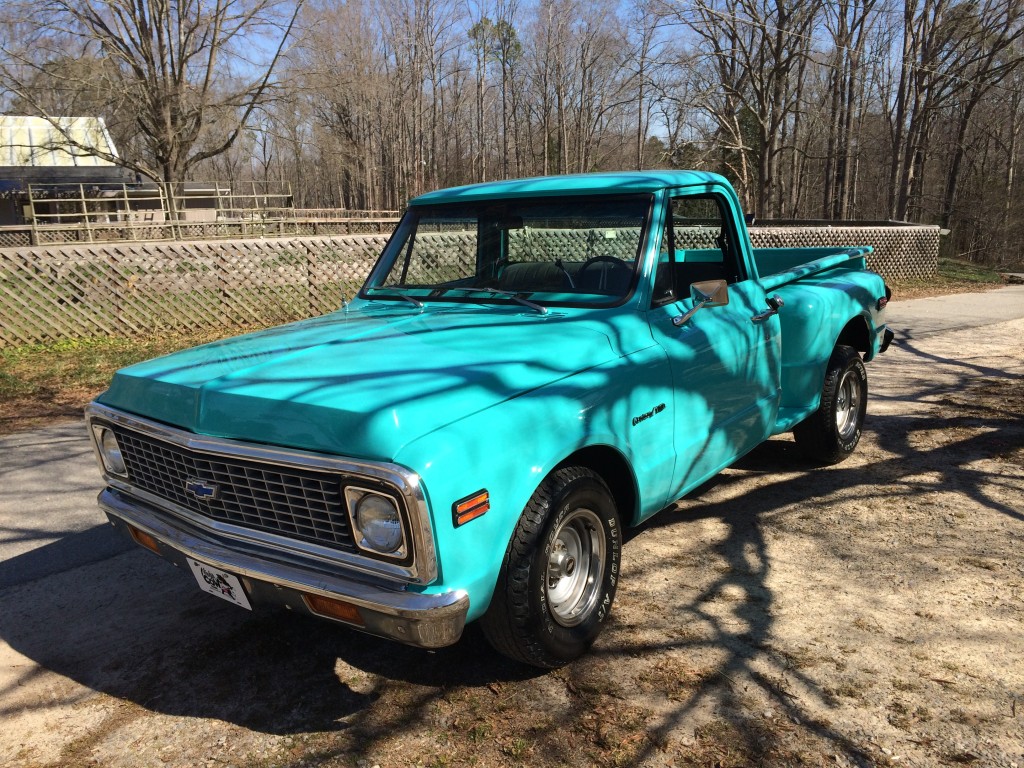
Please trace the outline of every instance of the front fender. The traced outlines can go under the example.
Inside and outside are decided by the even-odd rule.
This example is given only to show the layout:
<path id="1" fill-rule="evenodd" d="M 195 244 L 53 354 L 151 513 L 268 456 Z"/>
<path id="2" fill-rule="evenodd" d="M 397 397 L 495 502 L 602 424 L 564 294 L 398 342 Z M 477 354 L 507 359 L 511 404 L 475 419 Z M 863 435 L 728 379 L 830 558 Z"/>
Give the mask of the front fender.
<path id="1" fill-rule="evenodd" d="M 395 462 L 418 472 L 431 514 L 439 567 L 439 579 L 423 591 L 465 590 L 470 596 L 469 620 L 479 618 L 488 606 L 508 544 L 523 510 L 544 477 L 575 452 L 590 446 L 609 446 L 620 454 L 634 473 L 639 506 L 661 508 L 672 470 L 671 423 L 667 418 L 634 419 L 665 400 L 667 371 L 660 348 L 651 347 L 520 396 L 453 423 L 404 447 Z M 456 502 L 484 488 L 489 492 L 490 508 L 486 514 L 457 527 L 452 508 Z M 619 510 L 624 523 L 634 518 L 634 510 Z"/>

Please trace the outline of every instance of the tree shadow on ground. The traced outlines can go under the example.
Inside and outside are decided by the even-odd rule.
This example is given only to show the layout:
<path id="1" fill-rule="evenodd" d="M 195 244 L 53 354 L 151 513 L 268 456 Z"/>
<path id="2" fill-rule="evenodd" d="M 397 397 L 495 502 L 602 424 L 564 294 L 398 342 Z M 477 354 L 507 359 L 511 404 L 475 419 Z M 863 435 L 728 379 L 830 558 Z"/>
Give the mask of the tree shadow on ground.
<path id="1" fill-rule="evenodd" d="M 402 734 L 427 733 L 442 753 L 466 756 L 490 750 L 496 762 L 585 765 L 601 762 L 636 766 L 651 760 L 695 713 L 710 706 L 722 727 L 697 733 L 695 746 L 722 756 L 723 763 L 784 763 L 795 758 L 783 731 L 744 711 L 747 701 L 740 682 L 752 681 L 768 698 L 779 716 L 818 745 L 862 765 L 871 759 L 856 737 L 816 718 L 791 691 L 795 688 L 827 705 L 830 695 L 772 645 L 776 597 L 768 579 L 772 561 L 765 533 L 780 509 L 811 506 L 837 490 L 883 506 L 894 493 L 913 493 L 921 488 L 921 470 L 933 471 L 983 507 L 1019 521 L 1022 513 L 993 497 L 990 487 L 1003 481 L 997 473 L 978 468 L 978 460 L 1024 445 L 1020 414 L 995 411 L 964 416 L 890 414 L 870 417 L 871 440 L 885 454 L 883 459 L 813 471 L 796 456 L 794 444 L 784 438 L 768 441 L 715 481 L 720 486 L 739 483 L 739 475 L 764 475 L 753 488 L 720 501 L 703 499 L 707 486 L 635 530 L 625 544 L 624 559 L 644 536 L 685 535 L 688 523 L 715 519 L 727 532 L 706 553 L 720 564 L 697 590 L 680 582 L 655 631 L 637 637 L 616 618 L 588 656 L 552 674 L 524 668 L 496 655 L 472 625 L 456 646 L 431 652 L 408 648 L 333 625 L 284 613 L 250 614 L 200 593 L 189 575 L 142 551 L 134 551 L 70 572 L 8 588 L 0 594 L 0 638 L 37 665 L 89 688 L 162 714 L 221 720 L 267 734 L 326 734 L 318 759 L 369 757 Z M 685 655 L 701 649 L 719 653 L 715 666 L 686 679 Z M 645 690 L 665 704 L 657 714 L 646 713 L 623 693 L 648 680 Z M 949 439 L 922 449 L 916 433 L 945 430 Z M 0 690 L 0 698 L 40 671 L 33 667 Z M 979 371 L 965 366 L 960 384 L 965 391 Z M 639 584 L 649 575 L 640 567 L 630 576 Z M 664 677 L 644 677 L 657 667 L 668 671 Z"/>
<path id="2" fill-rule="evenodd" d="M 137 549 L 77 570 L 8 588 L 0 594 L 0 635 L 11 647 L 38 665 L 87 687 L 164 714 L 225 720 L 256 731 L 280 734 L 339 730 L 348 716 L 370 709 L 379 695 L 354 691 L 335 671 L 339 660 L 373 675 L 416 688 L 433 688 L 456 685 L 476 686 L 503 680 L 519 680 L 537 674 L 496 657 L 476 631 L 470 631 L 459 645 L 431 652 L 408 648 L 333 624 L 281 611 L 246 612 L 199 592 L 190 575 L 143 551 Z M 112 529 L 106 527 L 66 537 L 90 537 L 90 543 L 108 549 L 119 546 Z M 14 572 L 37 554 L 33 552 L 3 563 Z M 8 692 L 22 682 L 15 678 L 6 687 Z"/>

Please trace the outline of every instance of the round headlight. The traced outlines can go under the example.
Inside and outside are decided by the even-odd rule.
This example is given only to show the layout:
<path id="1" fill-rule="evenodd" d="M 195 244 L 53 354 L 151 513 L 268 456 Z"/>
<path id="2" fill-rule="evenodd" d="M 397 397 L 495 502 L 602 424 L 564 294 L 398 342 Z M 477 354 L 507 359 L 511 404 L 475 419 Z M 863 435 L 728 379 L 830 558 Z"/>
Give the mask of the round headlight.
<path id="1" fill-rule="evenodd" d="M 403 536 L 401 518 L 397 508 L 392 500 L 378 494 L 368 493 L 359 500 L 355 509 L 356 524 L 365 541 L 365 545 L 369 548 L 385 554 L 398 554 L 403 544 Z"/>
<path id="2" fill-rule="evenodd" d="M 103 462 L 108 472 L 118 475 L 126 475 L 127 471 L 123 457 L 115 436 L 112 430 L 107 429 L 103 429 L 99 441 L 100 449 Z"/>

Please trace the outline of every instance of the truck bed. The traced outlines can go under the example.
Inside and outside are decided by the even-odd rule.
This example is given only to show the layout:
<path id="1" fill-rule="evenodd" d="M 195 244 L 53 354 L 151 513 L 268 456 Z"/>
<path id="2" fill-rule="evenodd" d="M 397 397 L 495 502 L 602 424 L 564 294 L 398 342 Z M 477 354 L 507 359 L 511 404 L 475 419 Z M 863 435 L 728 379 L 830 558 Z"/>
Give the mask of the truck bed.
<path id="1" fill-rule="evenodd" d="M 850 269 L 864 270 L 866 266 L 866 255 L 874 250 L 869 246 L 857 247 L 753 248 L 753 259 L 756 265 L 760 279 L 766 290 L 773 290 L 793 281 L 815 274 L 842 267 Z"/>

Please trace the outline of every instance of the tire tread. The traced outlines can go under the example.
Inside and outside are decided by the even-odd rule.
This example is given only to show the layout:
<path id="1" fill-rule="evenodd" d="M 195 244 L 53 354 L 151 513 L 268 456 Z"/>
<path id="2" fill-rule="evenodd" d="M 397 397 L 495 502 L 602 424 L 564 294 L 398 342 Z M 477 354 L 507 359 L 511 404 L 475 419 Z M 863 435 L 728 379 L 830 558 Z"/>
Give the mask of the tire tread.
<path id="1" fill-rule="evenodd" d="M 861 409 L 866 407 L 867 394 L 866 377 L 860 355 L 853 347 L 838 344 L 833 351 L 828 363 L 819 407 L 812 415 L 794 427 L 793 431 L 795 440 L 803 455 L 811 462 L 821 465 L 830 465 L 838 463 L 848 457 L 852 451 L 844 450 L 839 442 L 833 406 L 843 374 L 850 366 L 860 366 L 860 376 L 865 380 Z"/>
<path id="2" fill-rule="evenodd" d="M 569 466 L 556 469 L 539 486 L 525 507 L 504 555 L 499 577 L 490 605 L 479 621 L 484 635 L 495 650 L 521 663 L 544 668 L 555 668 L 563 665 L 568 661 L 553 654 L 539 642 L 535 635 L 530 605 L 530 569 L 532 558 L 544 535 L 547 520 L 554 511 L 556 500 L 563 490 L 581 480 L 587 479 L 596 482 L 611 497 L 606 485 L 601 477 L 587 467 Z"/>

